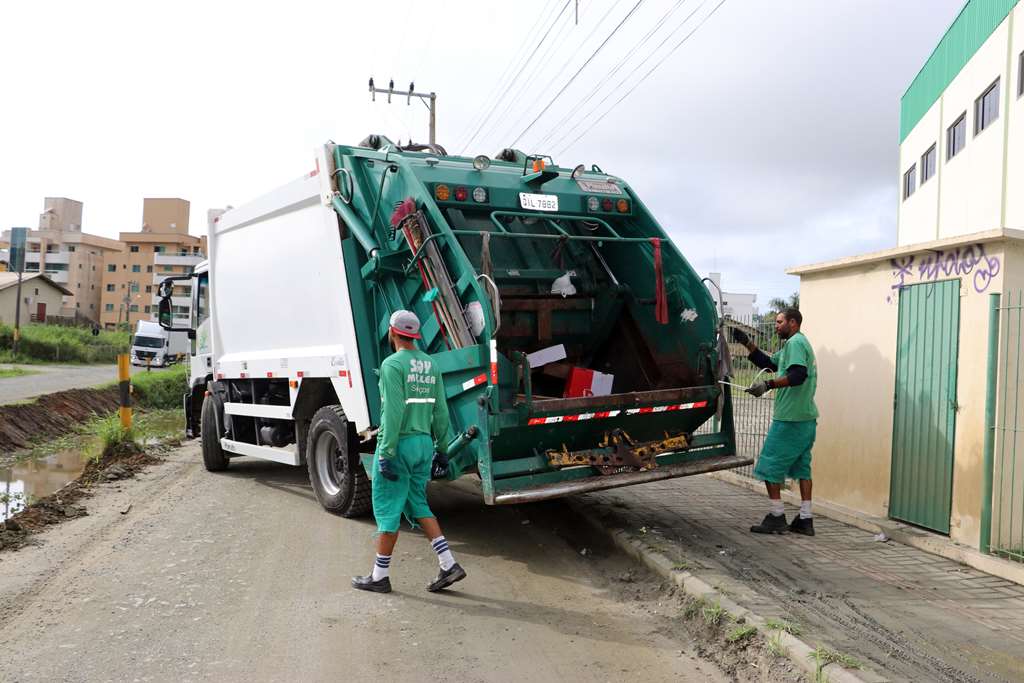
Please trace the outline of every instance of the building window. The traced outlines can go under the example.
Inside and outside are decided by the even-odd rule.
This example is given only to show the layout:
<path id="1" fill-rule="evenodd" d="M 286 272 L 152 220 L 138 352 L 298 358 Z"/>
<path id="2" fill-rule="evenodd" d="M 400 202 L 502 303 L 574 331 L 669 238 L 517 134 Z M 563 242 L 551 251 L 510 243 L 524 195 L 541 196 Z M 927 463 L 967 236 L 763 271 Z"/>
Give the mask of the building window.
<path id="1" fill-rule="evenodd" d="M 94 310 L 94 304 L 90 303 L 89 306 L 90 310 Z"/>
<path id="2" fill-rule="evenodd" d="M 116 272 L 116 265 L 114 264 L 108 264 L 107 269 L 108 272 Z"/>
<path id="3" fill-rule="evenodd" d="M 76 247 L 73 245 L 69 245 L 68 247 L 68 251 L 69 253 L 73 253 L 76 251 Z"/>
<path id="4" fill-rule="evenodd" d="M 115 285 L 111 283 L 106 285 L 106 291 L 111 292 L 115 291 Z"/>
<path id="5" fill-rule="evenodd" d="M 151 313 L 151 307 L 150 305 L 146 305 L 144 308 L 144 312 L 147 314 Z"/>
<path id="6" fill-rule="evenodd" d="M 993 122 L 997 120 L 999 115 L 999 102 L 1000 80 L 997 78 L 975 102 L 975 123 L 974 134 L 977 135 L 985 129 Z"/>
<path id="7" fill-rule="evenodd" d="M 37 296 L 39 295 L 39 290 L 38 288 L 34 288 L 34 295 Z"/>
<path id="8" fill-rule="evenodd" d="M 1024 52 L 1023 50 L 1019 57 L 1018 78 L 1018 97 L 1024 96 Z"/>
<path id="9" fill-rule="evenodd" d="M 964 148 L 966 140 L 966 111 L 947 129 L 947 161 L 951 159 L 955 156 Z"/>
<path id="10" fill-rule="evenodd" d="M 80 302 L 76 302 L 76 308 L 80 308 L 81 306 L 80 307 Z"/>
<path id="11" fill-rule="evenodd" d="M 77 289 L 81 289 L 81 283 L 77 283 Z"/>
<path id="12" fill-rule="evenodd" d="M 82 265 L 80 262 L 78 265 L 78 269 L 82 269 Z"/>
<path id="13" fill-rule="evenodd" d="M 905 200 L 911 196 L 916 189 L 916 164 L 913 164 L 903 177 L 903 199 Z"/>
<path id="14" fill-rule="evenodd" d="M 147 285 L 145 288 L 145 292 L 147 293 L 151 293 L 152 291 L 152 287 L 151 285 Z"/>
<path id="15" fill-rule="evenodd" d="M 133 253 L 138 253 L 140 248 L 139 245 L 133 245 L 130 245 L 130 252 Z"/>
<path id="16" fill-rule="evenodd" d="M 25 271 L 38 272 L 39 270 L 39 262 L 25 262 Z"/>
<path id="17" fill-rule="evenodd" d="M 114 310 L 114 306 L 112 303 L 109 303 L 105 304 L 104 310 L 108 312 L 112 312 Z"/>
<path id="18" fill-rule="evenodd" d="M 154 253 L 164 253 L 165 249 L 166 248 L 162 245 L 154 245 L 153 249 Z"/>
<path id="19" fill-rule="evenodd" d="M 935 175 L 937 154 L 936 149 L 936 145 L 933 144 L 925 153 L 921 159 L 921 186 Z"/>
<path id="20" fill-rule="evenodd" d="M 153 271 L 153 266 L 151 265 L 147 265 L 146 273 L 152 273 Z"/>
<path id="21" fill-rule="evenodd" d="M 139 264 L 135 264 L 133 265 L 132 266 L 132 272 L 136 273 L 141 272 L 141 268 Z"/>
<path id="22" fill-rule="evenodd" d="M 131 304 L 130 307 L 130 312 L 138 312 L 138 305 L 134 304 Z"/>

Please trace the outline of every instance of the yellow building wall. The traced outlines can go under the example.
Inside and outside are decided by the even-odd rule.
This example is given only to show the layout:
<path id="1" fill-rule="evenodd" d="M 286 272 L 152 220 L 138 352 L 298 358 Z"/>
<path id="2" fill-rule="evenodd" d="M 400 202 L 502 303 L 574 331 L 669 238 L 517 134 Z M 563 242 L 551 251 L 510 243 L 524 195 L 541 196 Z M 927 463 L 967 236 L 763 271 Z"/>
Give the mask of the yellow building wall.
<path id="1" fill-rule="evenodd" d="M 989 294 L 1002 291 L 1005 272 L 1015 273 L 1012 286 L 1024 286 L 1024 250 L 1018 241 L 1001 241 L 982 244 L 966 242 L 953 246 L 921 245 L 920 251 L 906 251 L 890 259 L 836 265 L 822 271 L 801 273 L 801 311 L 804 316 L 803 329 L 815 349 L 819 371 L 816 400 L 821 414 L 814 454 L 815 497 L 874 516 L 888 517 L 892 447 L 899 297 L 898 286 L 953 279 L 961 281 L 956 425 L 950 538 L 977 547 L 980 525 Z"/>

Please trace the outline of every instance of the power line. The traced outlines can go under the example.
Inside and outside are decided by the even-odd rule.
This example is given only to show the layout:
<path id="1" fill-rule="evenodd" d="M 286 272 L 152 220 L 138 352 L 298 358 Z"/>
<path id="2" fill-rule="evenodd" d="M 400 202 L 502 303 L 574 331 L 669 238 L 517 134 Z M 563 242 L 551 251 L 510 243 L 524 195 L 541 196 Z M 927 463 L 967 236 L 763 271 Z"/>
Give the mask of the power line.
<path id="1" fill-rule="evenodd" d="M 673 29 L 612 88 L 611 93 L 619 92 L 634 74 L 657 54 L 659 50 L 683 29 L 694 15 L 705 5 L 707 0 L 701 0 L 700 4 L 692 11 Z M 605 100 L 599 101 L 567 130 L 560 132 L 560 137 L 549 146 L 553 149 L 562 144 L 576 130 L 585 123 L 592 120 L 593 115 L 603 106 Z"/>
<path id="2" fill-rule="evenodd" d="M 553 28 L 569 6 L 574 0 L 566 0 L 558 15 L 544 34 L 536 46 L 510 83 L 506 91 L 512 88 L 527 65 L 547 38 Z M 487 121 L 491 117 L 504 97 L 499 97 L 487 115 L 477 128 L 473 134 L 465 144 L 460 152 L 465 150 L 476 138 Z"/>
<path id="3" fill-rule="evenodd" d="M 592 129 L 619 104 L 624 100 L 633 92 L 680 47 L 698 30 L 710 19 L 725 2 L 725 0 L 720 0 L 716 6 L 704 17 L 700 20 L 696 26 L 652 67 L 643 77 L 610 107 L 594 121 L 578 136 L 568 145 L 560 149 L 559 153 L 567 150 L 571 147 Z"/>
<path id="4" fill-rule="evenodd" d="M 586 67 L 600 52 L 617 32 L 624 25 L 645 0 L 639 0 L 619 23 L 562 88 L 544 108 L 513 142 L 514 146 L 550 108 Z"/>
<path id="5" fill-rule="evenodd" d="M 507 78 L 511 76 L 515 67 L 519 65 L 522 59 L 527 56 L 526 49 L 530 43 L 530 39 L 538 27 L 543 24 L 556 6 L 557 0 L 547 0 L 547 4 L 538 14 L 537 19 L 526 33 L 524 39 L 517 50 L 514 57 L 509 61 L 501 75 L 495 82 L 495 86 L 484 100 L 478 111 L 474 115 L 460 139 L 464 141 L 470 130 L 481 121 L 488 107 L 494 98 L 499 93 Z M 453 149 L 461 147 L 461 141 L 458 145 L 454 145 Z"/>
<path id="6" fill-rule="evenodd" d="M 570 51 L 569 57 L 565 61 L 557 73 L 543 88 L 538 90 L 537 94 L 528 106 L 524 107 L 520 115 L 510 127 L 512 129 L 517 128 L 520 122 L 532 111 L 535 104 L 547 93 L 551 91 L 554 84 L 559 79 L 575 58 L 577 53 L 590 39 L 595 34 L 617 6 L 621 3 L 621 0 L 615 0 L 608 7 L 604 14 L 593 27 L 589 34 L 580 42 L 576 49 Z M 506 139 L 510 136 L 513 130 L 509 130 L 506 135 Z"/>
<path id="7" fill-rule="evenodd" d="M 675 4 L 660 18 L 652 29 L 635 45 L 625 55 L 608 74 L 603 77 L 600 86 L 590 89 L 588 96 L 574 106 L 569 107 L 567 112 L 538 142 L 535 146 L 539 148 L 546 142 L 552 139 L 573 116 L 577 112 L 600 92 L 604 84 L 610 83 L 611 80 L 636 52 L 640 48 L 664 25 L 668 18 L 678 10 L 688 0 L 676 0 Z"/>
<path id="8" fill-rule="evenodd" d="M 480 139 L 483 141 L 495 135 L 508 119 L 511 114 L 518 112 L 517 105 L 524 95 L 532 90 L 534 82 L 548 63 L 550 58 L 562 44 L 562 36 L 567 30 L 571 30 L 574 25 L 569 14 L 565 14 L 564 19 L 557 20 L 554 33 L 548 41 L 546 46 L 535 62 L 524 72 L 522 80 L 518 87 L 507 92 L 508 103 L 485 130 Z M 508 139 L 498 141 L 504 144 Z"/>

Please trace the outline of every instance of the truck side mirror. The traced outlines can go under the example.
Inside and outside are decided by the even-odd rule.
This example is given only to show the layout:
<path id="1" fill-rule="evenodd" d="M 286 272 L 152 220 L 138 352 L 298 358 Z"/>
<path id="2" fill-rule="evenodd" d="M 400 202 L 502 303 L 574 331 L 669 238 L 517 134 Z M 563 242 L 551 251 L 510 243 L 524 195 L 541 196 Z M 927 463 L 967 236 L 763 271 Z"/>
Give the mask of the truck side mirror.
<path id="1" fill-rule="evenodd" d="M 173 321 L 170 297 L 166 298 L 162 298 L 159 303 L 158 321 L 161 326 L 166 329 L 173 327 Z"/>

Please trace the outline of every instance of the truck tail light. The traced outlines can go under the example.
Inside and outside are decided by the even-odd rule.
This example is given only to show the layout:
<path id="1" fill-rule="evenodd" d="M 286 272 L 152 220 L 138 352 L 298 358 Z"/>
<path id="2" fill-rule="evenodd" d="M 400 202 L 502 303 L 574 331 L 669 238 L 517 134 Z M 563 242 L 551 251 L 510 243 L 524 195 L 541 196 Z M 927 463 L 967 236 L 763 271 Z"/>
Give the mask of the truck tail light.
<path id="1" fill-rule="evenodd" d="M 603 211 L 610 212 L 614 210 L 614 204 L 611 198 L 607 198 L 607 197 L 601 200 L 601 207 Z"/>
<path id="2" fill-rule="evenodd" d="M 459 186 L 455 188 L 454 192 L 454 196 L 456 201 L 466 201 L 468 198 L 468 191 L 466 187 Z"/>
<path id="3" fill-rule="evenodd" d="M 624 199 L 619 199 L 616 203 L 616 208 L 619 213 L 628 213 L 630 209 L 628 200 Z"/>
<path id="4" fill-rule="evenodd" d="M 476 187 L 473 191 L 472 196 L 474 201 L 478 203 L 486 203 L 488 199 L 488 194 L 486 188 L 480 187 Z"/>
<path id="5" fill-rule="evenodd" d="M 434 194 L 436 200 L 443 201 L 448 201 L 450 197 L 450 190 L 448 186 L 443 184 L 439 184 L 435 186 Z"/>

